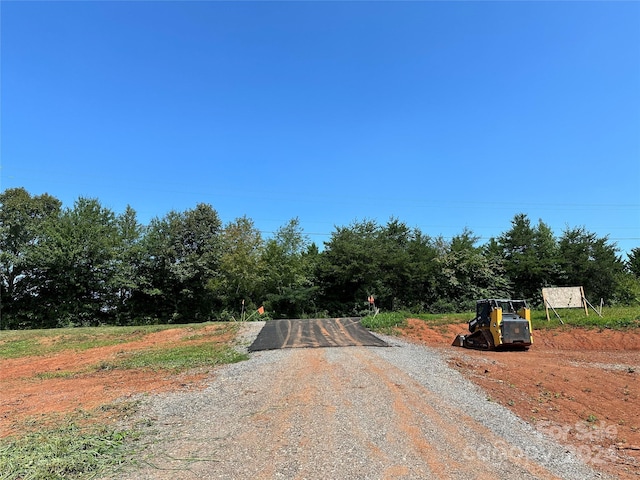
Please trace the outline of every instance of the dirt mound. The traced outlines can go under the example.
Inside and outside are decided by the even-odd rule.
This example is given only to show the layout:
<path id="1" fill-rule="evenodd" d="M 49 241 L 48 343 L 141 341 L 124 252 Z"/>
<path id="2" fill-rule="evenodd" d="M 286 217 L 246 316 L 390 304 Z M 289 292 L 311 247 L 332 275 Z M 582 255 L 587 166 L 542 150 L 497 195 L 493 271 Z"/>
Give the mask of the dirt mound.
<path id="1" fill-rule="evenodd" d="M 593 466 L 625 478 L 640 479 L 640 332 L 571 328 L 534 331 L 534 344 L 527 352 L 485 352 L 463 349 L 450 346 L 456 335 L 467 331 L 467 323 L 432 327 L 420 320 L 410 319 L 406 328 L 399 330 L 403 336 L 412 340 L 443 349 L 451 364 L 486 391 L 489 399 L 507 407 L 545 433 L 570 446 Z"/>

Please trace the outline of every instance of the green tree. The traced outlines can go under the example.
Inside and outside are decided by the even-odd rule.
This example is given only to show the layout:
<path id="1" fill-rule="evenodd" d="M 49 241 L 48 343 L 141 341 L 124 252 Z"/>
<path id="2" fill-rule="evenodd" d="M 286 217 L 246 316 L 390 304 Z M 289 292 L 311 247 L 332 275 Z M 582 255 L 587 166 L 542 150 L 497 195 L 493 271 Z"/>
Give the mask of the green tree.
<path id="1" fill-rule="evenodd" d="M 501 264 L 496 258 L 485 254 L 484 248 L 475 246 L 479 239 L 472 231 L 465 229 L 461 234 L 453 237 L 450 242 L 439 239 L 440 253 L 436 260 L 438 265 L 437 287 L 438 297 L 430 309 L 436 313 L 466 310 L 472 310 L 477 299 L 509 296 L 509 283 Z"/>
<path id="2" fill-rule="evenodd" d="M 220 237 L 221 254 L 220 259 L 220 268 L 217 276 L 213 277 L 208 284 L 208 290 L 221 299 L 223 307 L 230 312 L 239 312 L 244 301 L 247 308 L 252 308 L 262 301 L 261 296 L 262 292 L 263 274 L 262 253 L 264 245 L 260 232 L 248 217 L 243 216 L 225 225 Z"/>
<path id="3" fill-rule="evenodd" d="M 142 257 L 137 272 L 138 290 L 131 295 L 136 315 L 146 318 L 150 321 L 159 320 L 179 323 L 210 320 L 213 312 L 220 308 L 220 302 L 208 287 L 209 282 L 218 276 L 221 259 L 221 222 L 217 213 L 210 205 L 200 203 L 193 209 L 182 212 L 171 211 L 162 218 L 153 218 L 147 229 L 141 244 Z"/>
<path id="4" fill-rule="evenodd" d="M 38 310 L 44 326 L 48 327 L 74 325 L 95 325 L 109 320 L 110 313 L 109 307 L 114 304 L 113 278 L 115 274 L 114 261 L 115 250 L 118 243 L 118 230 L 114 213 L 110 210 L 101 206 L 98 200 L 80 197 L 75 203 L 73 208 L 66 208 L 56 217 L 49 217 L 44 225 L 43 237 L 30 251 L 40 283 L 38 294 Z"/>
<path id="5" fill-rule="evenodd" d="M 435 299 L 436 293 L 434 287 L 437 249 L 429 237 L 424 235 L 418 228 L 411 228 L 405 223 L 392 216 L 385 226 L 381 227 L 377 235 L 376 260 L 379 282 L 377 289 L 378 305 L 382 308 L 393 310 L 428 310 Z"/>
<path id="6" fill-rule="evenodd" d="M 279 228 L 274 237 L 266 241 L 263 254 L 264 270 L 264 287 L 269 310 L 273 312 L 275 316 L 286 318 L 296 318 L 304 315 L 309 311 L 315 310 L 315 297 L 318 287 L 313 284 L 313 273 L 315 257 L 312 253 L 318 249 L 313 249 L 307 236 L 302 231 L 298 218 L 294 218 L 285 225 Z"/>
<path id="7" fill-rule="evenodd" d="M 139 291 L 141 287 L 141 280 L 139 276 L 139 269 L 143 260 L 143 251 L 141 243 L 145 228 L 138 222 L 135 210 L 128 205 L 125 212 L 116 218 L 117 234 L 118 238 L 114 254 L 114 275 L 111 280 L 111 287 L 115 291 L 114 302 L 110 307 L 115 313 L 117 324 L 123 325 L 135 323 L 134 319 L 136 315 L 134 297 L 135 292 Z"/>
<path id="8" fill-rule="evenodd" d="M 631 250 L 628 255 L 628 259 L 626 265 L 629 272 L 637 278 L 640 279 L 640 247 L 636 247 Z"/>
<path id="9" fill-rule="evenodd" d="M 318 279 L 322 294 L 321 307 L 334 316 L 347 315 L 357 315 L 362 311 L 368 295 L 373 295 L 378 298 L 387 294 L 378 275 L 378 236 L 380 228 L 373 220 L 357 221 L 346 227 L 337 227 L 326 244 L 318 266 Z"/>
<path id="10" fill-rule="evenodd" d="M 392 311 L 404 308 L 408 308 L 413 301 L 407 291 L 412 277 L 409 247 L 413 239 L 413 231 L 403 222 L 392 216 L 384 227 L 380 227 L 376 237 L 377 242 L 374 248 L 375 257 L 374 262 L 378 270 L 377 274 L 378 284 L 372 294 L 376 294 L 377 304 L 381 307 Z"/>
<path id="11" fill-rule="evenodd" d="M 511 290 L 514 297 L 527 299 L 535 303 L 541 296 L 541 287 L 555 284 L 559 278 L 559 253 L 557 243 L 550 228 L 540 220 L 537 227 L 532 227 L 529 218 L 524 214 L 518 214 L 512 219 L 512 228 L 500 236 L 497 241 L 501 251 L 505 272 L 511 283 Z"/>
<path id="12" fill-rule="evenodd" d="M 596 234 L 588 231 L 583 227 L 565 229 L 559 241 L 559 261 L 562 272 L 562 282 L 567 285 L 584 286 L 585 294 L 592 298 L 602 298 L 610 302 L 616 299 L 618 282 L 622 275 L 625 267 L 621 258 L 618 254 L 618 248 L 609 242 L 608 237 L 598 238 Z"/>
<path id="13" fill-rule="evenodd" d="M 371 295 L 375 297 L 377 306 L 385 310 L 410 309 L 424 309 L 433 293 L 434 261 L 436 251 L 429 238 L 417 229 L 411 229 L 404 223 L 392 217 L 385 226 L 379 226 L 376 222 L 368 220 L 354 223 L 347 227 L 338 227 L 325 247 L 320 259 L 318 270 L 318 277 L 322 292 L 322 307 L 335 315 L 363 313 L 366 309 L 366 300 Z"/>
<path id="14" fill-rule="evenodd" d="M 528 298 L 533 299 L 533 303 L 542 302 L 541 297 L 541 289 L 544 287 L 557 285 L 561 274 L 558 242 L 549 226 L 539 220 L 538 225 L 534 232 L 534 250 L 538 260 L 537 264 L 533 264 L 533 275 L 534 281 L 537 285 L 537 290 L 533 293 L 537 294 L 537 298 L 534 296 Z"/>
<path id="15" fill-rule="evenodd" d="M 399 308 L 406 308 L 418 312 L 429 311 L 431 306 L 437 301 L 437 279 L 438 265 L 436 261 L 439 252 L 433 240 L 416 228 L 412 232 L 411 239 L 407 246 L 408 278 L 399 294 L 405 304 Z"/>
<path id="16" fill-rule="evenodd" d="M 15 328 L 19 326 L 31 326 L 36 319 L 32 313 L 33 303 L 37 301 L 36 293 L 39 289 L 38 278 L 34 275 L 32 262 L 28 254 L 29 249 L 37 245 L 42 238 L 42 224 L 51 217 L 55 217 L 60 213 L 61 201 L 47 194 L 32 196 L 23 188 L 12 188 L 0 193 L 0 287 L 1 291 L 0 306 L 0 328 Z"/>

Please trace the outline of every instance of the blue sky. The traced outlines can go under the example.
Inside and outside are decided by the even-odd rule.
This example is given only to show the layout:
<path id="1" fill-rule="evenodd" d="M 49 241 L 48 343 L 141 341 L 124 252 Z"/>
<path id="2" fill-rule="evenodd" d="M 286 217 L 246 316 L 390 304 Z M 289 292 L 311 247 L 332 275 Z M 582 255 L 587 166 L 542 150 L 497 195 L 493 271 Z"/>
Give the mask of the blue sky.
<path id="1" fill-rule="evenodd" d="M 80 196 L 96 198 L 119 214 L 129 203 L 144 224 L 173 210 L 184 211 L 201 202 L 212 204 L 225 223 L 246 214 L 266 236 L 296 216 L 309 238 L 321 246 L 335 227 L 370 218 L 384 225 L 392 215 L 432 236 L 452 237 L 467 228 L 484 240 L 507 231 L 515 214 L 526 213 L 535 226 L 541 218 L 559 237 L 566 228 L 582 227 L 609 238 L 625 252 L 640 245 L 640 2 L 229 2 L 107 1 L 0 2 L 1 34 L 1 189 L 24 186 L 31 194 L 51 193 L 69 207 Z"/>

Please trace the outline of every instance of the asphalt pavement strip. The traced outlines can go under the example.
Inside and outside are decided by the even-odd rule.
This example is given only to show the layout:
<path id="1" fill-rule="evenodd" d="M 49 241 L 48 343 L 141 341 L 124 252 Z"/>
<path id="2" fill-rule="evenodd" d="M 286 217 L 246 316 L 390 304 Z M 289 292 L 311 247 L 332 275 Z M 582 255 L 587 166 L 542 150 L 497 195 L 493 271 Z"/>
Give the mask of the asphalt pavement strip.
<path id="1" fill-rule="evenodd" d="M 271 320 L 267 321 L 255 340 L 249 347 L 249 352 L 287 348 L 307 348 L 330 347 L 363 346 L 375 346 L 384 347 L 389 345 L 364 328 L 361 324 L 359 318 L 351 317 L 347 318 L 321 319 L 293 319 Z"/>

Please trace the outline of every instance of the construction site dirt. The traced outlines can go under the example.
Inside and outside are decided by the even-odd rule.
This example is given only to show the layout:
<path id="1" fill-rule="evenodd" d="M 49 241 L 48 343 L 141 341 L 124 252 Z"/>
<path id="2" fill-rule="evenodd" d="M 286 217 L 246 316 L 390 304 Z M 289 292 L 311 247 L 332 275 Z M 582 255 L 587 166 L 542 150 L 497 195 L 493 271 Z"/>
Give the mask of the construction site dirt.
<path id="1" fill-rule="evenodd" d="M 467 323 L 432 327 L 417 319 L 409 319 L 407 327 L 398 331 L 406 338 L 439 349 L 449 358 L 449 364 L 485 390 L 489 399 L 510 409 L 523 419 L 561 442 L 582 450 L 584 455 L 597 455 L 597 467 L 622 478 L 640 478 L 640 331 L 632 331 L 568 328 L 534 331 L 534 345 L 527 351 L 480 351 L 451 347 L 451 341 L 458 334 L 467 331 Z"/>
<path id="2" fill-rule="evenodd" d="M 534 331 L 534 346 L 524 352 L 496 352 L 476 351 L 452 347 L 451 342 L 456 334 L 465 332 L 466 324 L 433 327 L 419 320 L 409 319 L 406 327 L 398 330 L 397 334 L 412 342 L 427 345 L 446 357 L 450 365 L 484 390 L 488 401 L 502 405 L 559 442 L 598 459 L 590 465 L 604 472 L 626 479 L 640 479 L 640 332 L 572 328 Z M 86 370 L 86 366 L 108 360 L 125 351 L 169 344 L 191 333 L 183 329 L 171 329 L 155 333 L 144 338 L 110 347 L 100 347 L 81 352 L 65 352 L 46 357 L 32 357 L 3 360 L 0 372 L 0 436 L 15 434 L 22 421 L 54 413 L 68 413 L 78 409 L 91 409 L 108 402 L 143 394 L 201 389 L 212 373 L 200 371 L 177 375 L 139 370 L 94 371 L 75 375 L 71 378 L 41 375 L 45 372 Z"/>

